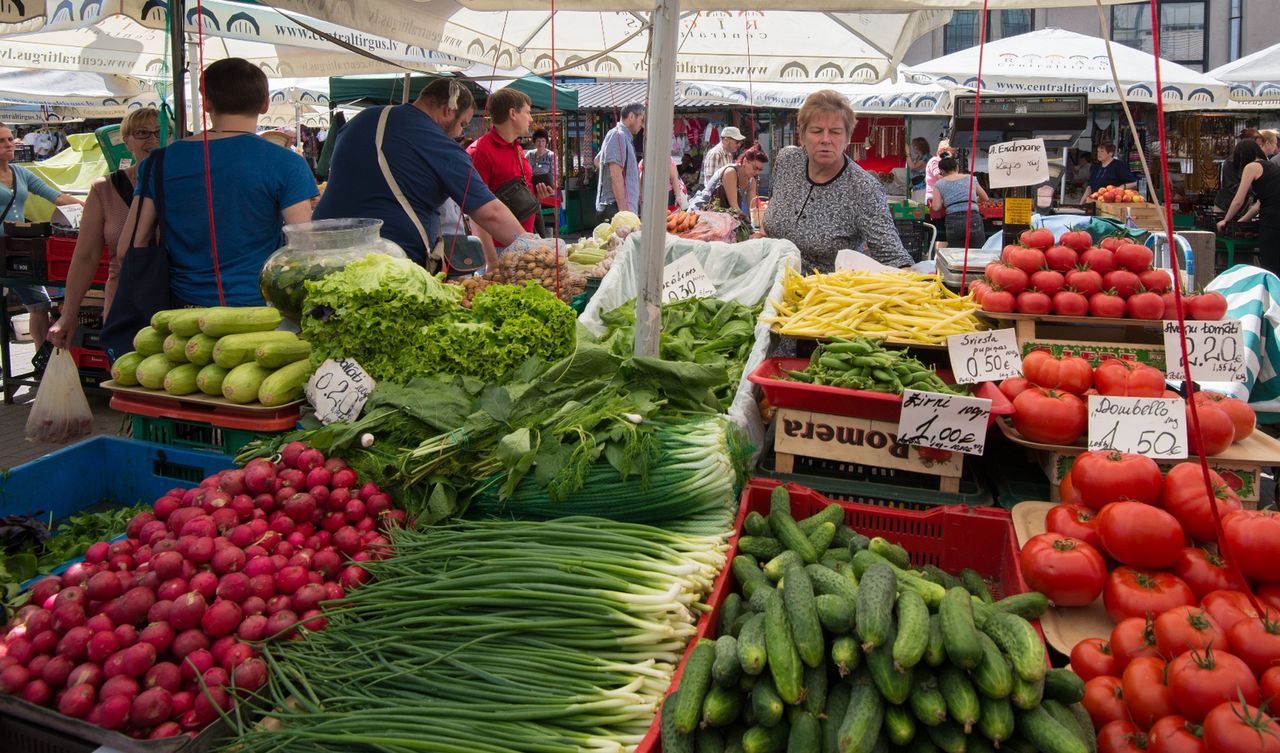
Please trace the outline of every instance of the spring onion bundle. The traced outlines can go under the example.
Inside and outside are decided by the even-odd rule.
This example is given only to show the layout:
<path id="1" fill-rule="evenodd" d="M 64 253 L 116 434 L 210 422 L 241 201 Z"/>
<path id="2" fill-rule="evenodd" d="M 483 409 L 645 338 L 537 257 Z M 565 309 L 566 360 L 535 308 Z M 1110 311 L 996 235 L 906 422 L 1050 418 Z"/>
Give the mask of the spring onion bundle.
<path id="1" fill-rule="evenodd" d="M 632 751 L 646 732 L 687 642 L 694 634 L 697 609 L 725 561 L 727 529 L 714 536 L 691 536 L 640 525 L 585 516 L 538 522 L 490 520 L 418 532 L 394 531 L 395 558 L 365 563 L 375 579 L 329 613 L 329 627 L 307 639 L 264 646 L 272 677 L 257 702 L 270 719 L 255 727 L 240 719 L 235 749 L 244 753 L 320 753 L 374 750 L 389 753 L 416 751 Z"/>

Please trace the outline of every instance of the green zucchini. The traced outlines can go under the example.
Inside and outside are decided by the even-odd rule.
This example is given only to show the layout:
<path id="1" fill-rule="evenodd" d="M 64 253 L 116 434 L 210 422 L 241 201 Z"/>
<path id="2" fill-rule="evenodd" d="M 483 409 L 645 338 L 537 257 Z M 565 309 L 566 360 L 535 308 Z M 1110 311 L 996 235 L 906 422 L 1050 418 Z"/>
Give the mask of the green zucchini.
<path id="1" fill-rule="evenodd" d="M 250 360 L 230 370 L 225 377 L 222 385 L 223 397 L 234 403 L 245 404 L 257 401 L 260 390 L 264 381 L 272 374 L 271 370 L 263 368 Z"/>
<path id="2" fill-rule="evenodd" d="M 255 306 L 253 307 L 215 307 L 204 309 L 198 317 L 197 326 L 199 331 L 212 337 L 221 337 L 234 334 L 251 333 L 275 330 L 282 321 L 282 316 L 277 309 L 267 306 Z M 178 317 L 170 320 L 170 328 L 179 334 L 185 334 L 177 329 Z"/>
<path id="3" fill-rule="evenodd" d="M 112 364 L 111 372 L 113 381 L 123 386 L 138 386 L 137 367 L 145 359 L 143 355 L 134 350 L 119 357 Z"/>
<path id="4" fill-rule="evenodd" d="M 170 394 L 180 396 L 197 392 L 197 377 L 200 367 L 189 363 L 183 363 L 171 369 L 166 373 L 163 384 L 165 391 Z"/>
<path id="5" fill-rule="evenodd" d="M 254 351 L 254 360 L 261 365 L 268 368 L 281 368 L 295 362 L 309 359 L 311 348 L 310 342 L 299 339 L 294 341 L 282 341 L 261 343 Z"/>
<path id="6" fill-rule="evenodd" d="M 978 629 L 974 623 L 970 594 L 962 587 L 953 587 L 947 591 L 939 607 L 939 614 L 945 649 L 950 661 L 958 666 L 967 669 L 975 668 L 982 659 L 982 647 L 978 637 Z"/>
<path id="7" fill-rule="evenodd" d="M 200 308 L 181 309 L 169 317 L 167 324 L 170 333 L 179 335 L 183 337 L 190 337 L 200 332 L 199 323 L 199 317 L 208 309 Z"/>
<path id="8" fill-rule="evenodd" d="M 166 335 L 150 327 L 143 327 L 135 336 L 133 340 L 134 351 L 145 358 L 162 353 Z"/>
<path id="9" fill-rule="evenodd" d="M 213 351 L 217 343 L 217 339 L 199 333 L 190 337 L 187 341 L 185 349 L 186 360 L 200 366 L 205 366 L 213 362 Z"/>
<path id="10" fill-rule="evenodd" d="M 708 690 L 711 686 L 712 667 L 715 657 L 715 642 L 704 639 L 698 641 L 691 650 L 685 663 L 680 679 L 680 699 L 676 708 L 675 727 L 678 732 L 689 733 L 694 731 L 702 715 L 703 703 Z"/>
<path id="11" fill-rule="evenodd" d="M 170 333 L 168 322 L 173 316 L 185 310 L 183 309 L 168 309 L 159 311 L 152 315 L 150 322 L 151 327 L 158 332 L 166 335 Z"/>
<path id="12" fill-rule="evenodd" d="M 856 632 L 861 641 L 864 652 L 883 644 L 888 641 L 893 619 L 893 609 L 896 596 L 896 578 L 894 570 L 890 566 L 877 564 L 865 571 L 859 583 L 857 605 L 855 615 Z"/>
<path id="13" fill-rule="evenodd" d="M 165 339 L 162 345 L 162 351 L 170 361 L 181 364 L 187 363 L 189 359 L 186 354 L 186 348 L 189 338 L 170 333 Z"/>
<path id="14" fill-rule="evenodd" d="M 144 358 L 138 363 L 135 373 L 138 384 L 143 387 L 150 389 L 162 389 L 164 385 L 164 379 L 168 372 L 178 365 L 171 361 L 161 352 Z"/>
<path id="15" fill-rule="evenodd" d="M 217 397 L 222 396 L 222 387 L 229 370 L 210 362 L 199 370 L 197 377 L 197 387 L 204 394 Z"/>
<path id="16" fill-rule="evenodd" d="M 312 373 L 310 361 L 303 360 L 288 364 L 269 374 L 260 385 L 257 397 L 259 402 L 265 407 L 280 407 L 303 397 L 308 380 Z"/>

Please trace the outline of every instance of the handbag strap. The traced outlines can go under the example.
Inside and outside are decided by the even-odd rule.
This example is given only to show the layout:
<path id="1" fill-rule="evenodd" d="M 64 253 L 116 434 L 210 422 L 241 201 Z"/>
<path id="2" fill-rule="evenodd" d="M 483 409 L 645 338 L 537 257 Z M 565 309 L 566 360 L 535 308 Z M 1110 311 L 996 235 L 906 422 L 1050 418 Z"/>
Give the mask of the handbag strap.
<path id="1" fill-rule="evenodd" d="M 385 106 L 380 114 L 376 130 L 375 143 L 378 164 L 390 190 L 402 209 L 409 218 L 417 231 L 423 244 L 424 254 L 429 256 L 432 250 L 432 245 L 429 241 L 427 232 L 420 219 L 412 207 L 396 181 L 383 151 L 384 136 L 391 106 Z"/>
<path id="2" fill-rule="evenodd" d="M 155 234 L 156 240 L 155 245 L 163 245 L 164 209 L 163 163 L 165 156 L 165 149 L 158 149 L 152 153 L 146 161 L 149 182 L 155 195 L 154 202 L 156 206 Z M 133 232 L 130 238 L 129 249 L 137 247 L 137 233 L 143 201 L 139 200 L 135 211 Z M 142 180 L 141 173 L 138 181 Z"/>

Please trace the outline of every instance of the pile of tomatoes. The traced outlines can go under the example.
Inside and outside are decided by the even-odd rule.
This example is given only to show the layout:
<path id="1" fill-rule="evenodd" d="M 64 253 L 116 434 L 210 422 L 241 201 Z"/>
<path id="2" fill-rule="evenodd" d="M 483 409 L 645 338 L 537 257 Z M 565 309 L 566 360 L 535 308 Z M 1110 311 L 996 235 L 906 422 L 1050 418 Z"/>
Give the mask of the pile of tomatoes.
<path id="1" fill-rule="evenodd" d="M 1056 356 L 1046 350 L 1034 350 L 1023 359 L 1023 377 L 1004 380 L 998 387 L 1014 404 L 1015 412 L 1011 418 L 1014 428 L 1029 441 L 1057 445 L 1071 445 L 1086 433 L 1088 420 L 1087 395 L 1098 395 L 1181 399 L 1180 394 L 1167 390 L 1163 373 L 1150 365 L 1111 358 L 1102 361 L 1096 369 L 1084 358 L 1070 355 Z M 1253 433 L 1257 416 L 1248 405 L 1239 399 L 1213 392 L 1197 392 L 1195 398 L 1206 454 L 1216 455 Z M 1197 439 L 1189 434 L 1190 452 L 1198 452 Z"/>
<path id="2" fill-rule="evenodd" d="M 987 312 L 1142 319 L 1147 320 L 1176 319 L 1176 305 L 1172 288 L 1173 278 L 1168 270 L 1153 268 L 1153 252 L 1147 247 L 1119 237 L 1104 238 L 1096 248 L 1088 231 L 1076 230 L 1065 232 L 1056 244 L 1051 230 L 1040 228 L 1022 232 L 1018 244 L 1005 246 L 1000 259 L 986 266 L 984 278 L 970 286 L 974 299 Z M 1220 293 L 1213 292 L 1182 297 L 1184 319 L 1219 320 L 1226 314 L 1227 301 Z"/>

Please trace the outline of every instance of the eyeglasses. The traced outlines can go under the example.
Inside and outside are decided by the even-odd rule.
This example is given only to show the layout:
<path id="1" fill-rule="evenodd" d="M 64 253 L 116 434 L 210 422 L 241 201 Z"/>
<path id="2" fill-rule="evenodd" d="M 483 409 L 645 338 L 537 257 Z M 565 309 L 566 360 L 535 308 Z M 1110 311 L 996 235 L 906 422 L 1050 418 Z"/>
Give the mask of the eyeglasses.
<path id="1" fill-rule="evenodd" d="M 138 140 L 144 141 L 150 138 L 159 138 L 161 134 L 161 130 L 150 130 L 136 129 L 138 130 L 131 131 L 129 135 Z"/>

